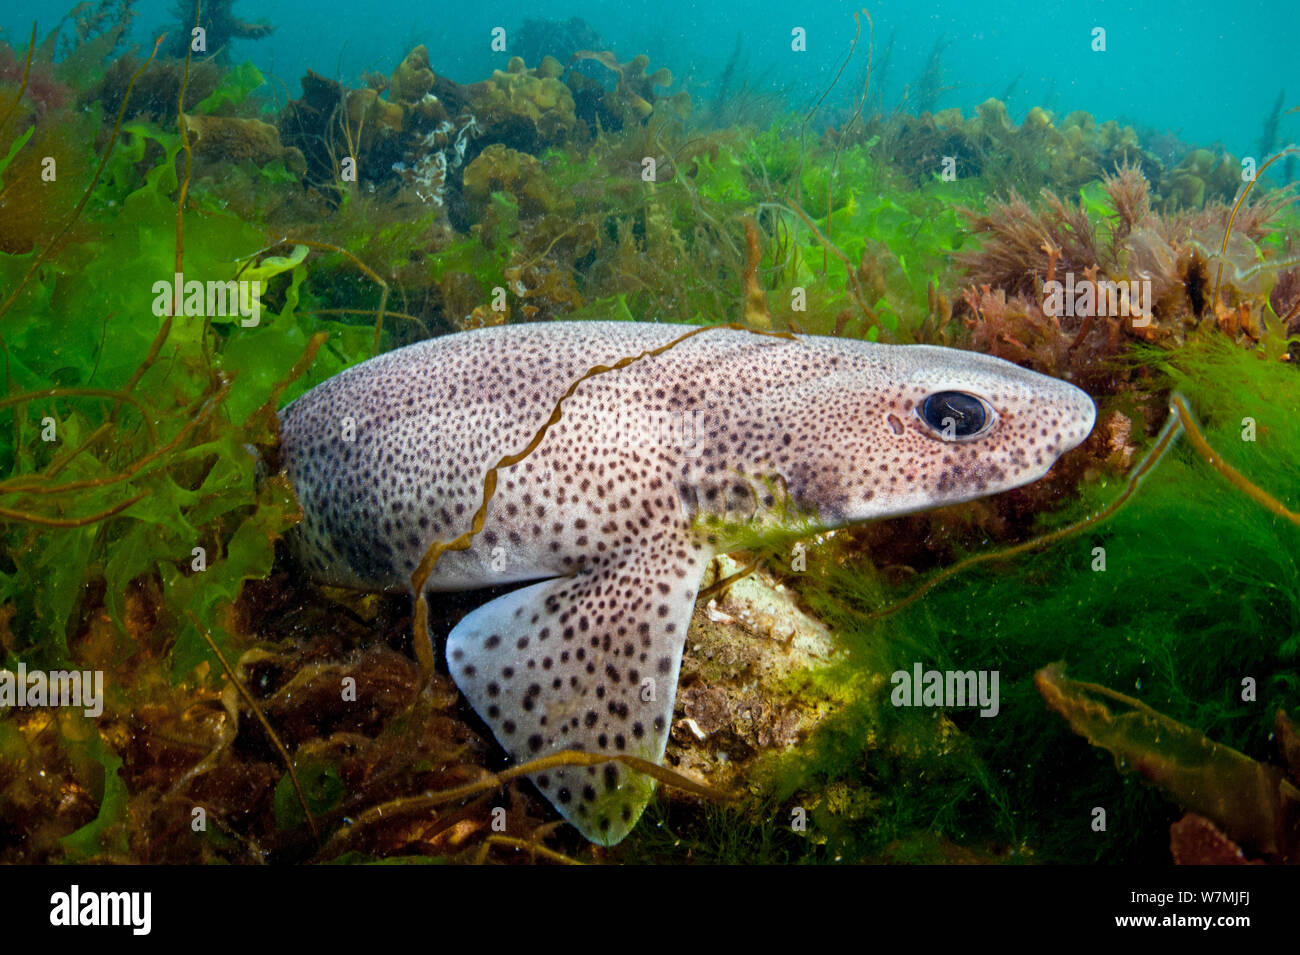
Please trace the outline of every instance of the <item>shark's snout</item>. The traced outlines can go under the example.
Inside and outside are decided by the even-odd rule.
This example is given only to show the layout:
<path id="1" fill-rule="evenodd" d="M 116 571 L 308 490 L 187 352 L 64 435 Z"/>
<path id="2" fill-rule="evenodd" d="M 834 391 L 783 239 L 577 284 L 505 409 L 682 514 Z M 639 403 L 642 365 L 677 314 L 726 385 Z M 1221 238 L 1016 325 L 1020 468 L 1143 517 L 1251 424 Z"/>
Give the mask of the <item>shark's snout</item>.
<path id="1" fill-rule="evenodd" d="M 1055 460 L 1083 443 L 1091 433 L 1096 421 L 1096 406 L 1092 399 L 1085 391 L 1065 381 L 1045 378 L 1040 379 L 1045 394 L 1038 404 L 1037 413 L 1048 441 L 1045 450 Z"/>
<path id="2" fill-rule="evenodd" d="M 1096 405 L 1088 394 L 1076 386 L 1062 383 L 1067 392 L 1071 417 L 1075 423 L 1074 427 L 1066 432 L 1061 453 L 1068 451 L 1084 442 L 1090 434 L 1096 422 Z"/>

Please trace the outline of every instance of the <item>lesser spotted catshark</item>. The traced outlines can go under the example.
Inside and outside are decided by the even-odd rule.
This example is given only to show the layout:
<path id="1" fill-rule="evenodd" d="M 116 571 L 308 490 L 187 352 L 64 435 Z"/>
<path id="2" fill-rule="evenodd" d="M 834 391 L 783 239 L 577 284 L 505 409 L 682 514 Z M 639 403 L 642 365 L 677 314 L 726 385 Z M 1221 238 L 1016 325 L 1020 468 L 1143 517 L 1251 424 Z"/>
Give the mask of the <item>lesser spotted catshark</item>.
<path id="1" fill-rule="evenodd" d="M 706 528 L 709 515 L 770 527 L 801 514 L 799 527 L 831 528 L 990 495 L 1034 481 L 1091 432 L 1096 408 L 1083 390 L 983 354 L 930 346 L 897 346 L 814 336 L 771 337 L 720 326 L 579 384 L 532 453 L 500 471 L 483 526 L 467 550 L 444 553 L 428 581 L 428 590 L 457 590 L 532 581 L 464 616 L 446 640 L 449 673 L 512 759 L 521 761 L 568 749 L 661 761 L 668 738 L 682 653 L 700 580 L 718 545 Z M 683 325 L 575 321 L 488 328 L 417 343 L 354 366 L 316 387 L 281 411 L 282 458 L 305 514 L 292 539 L 304 566 L 321 582 L 364 589 L 409 590 L 413 572 L 434 539 L 449 540 L 469 530 L 491 466 L 530 444 L 569 387 L 593 367 L 659 349 L 691 330 Z M 652 794 L 653 780 L 619 762 L 533 774 L 533 781 L 561 814 L 592 841 L 615 844 L 633 827 Z"/>

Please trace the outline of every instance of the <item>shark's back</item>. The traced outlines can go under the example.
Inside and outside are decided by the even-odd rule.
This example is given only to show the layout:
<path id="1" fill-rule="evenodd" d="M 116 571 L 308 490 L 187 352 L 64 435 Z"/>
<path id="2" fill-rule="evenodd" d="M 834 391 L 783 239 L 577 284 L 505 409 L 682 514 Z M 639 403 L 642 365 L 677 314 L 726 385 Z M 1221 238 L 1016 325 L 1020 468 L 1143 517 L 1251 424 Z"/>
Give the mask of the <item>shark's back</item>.
<path id="1" fill-rule="evenodd" d="M 312 575 L 325 582 L 370 589 L 402 588 L 434 537 L 447 540 L 466 531 L 481 500 L 485 472 L 504 456 L 522 450 L 549 419 L 564 393 L 593 369 L 659 349 L 693 330 L 690 326 L 611 322 L 512 325 L 451 335 L 398 349 L 344 371 L 299 398 L 281 412 L 282 461 L 304 507 L 305 519 L 292 535 L 297 549 Z M 513 475 L 504 473 L 491 519 L 513 525 L 517 507 L 534 509 L 524 528 L 488 526 L 473 551 L 444 556 L 429 585 L 434 588 L 459 589 L 565 572 L 564 553 L 540 567 L 532 558 L 554 552 L 557 522 L 569 528 L 574 493 L 587 497 L 582 477 L 567 497 L 545 485 L 567 485 L 588 453 L 593 468 L 613 471 L 609 448 L 626 444 L 626 428 L 644 423 L 627 409 L 656 406 L 671 414 L 726 383 L 737 348 L 778 341 L 720 327 L 608 375 L 594 376 L 566 401 L 563 416 L 544 446 Z M 527 540 L 533 527 L 544 527 L 547 539 L 539 556 Z M 510 569 L 489 566 L 496 546 L 508 548 Z M 539 485 L 526 503 L 516 491 L 524 481 Z"/>

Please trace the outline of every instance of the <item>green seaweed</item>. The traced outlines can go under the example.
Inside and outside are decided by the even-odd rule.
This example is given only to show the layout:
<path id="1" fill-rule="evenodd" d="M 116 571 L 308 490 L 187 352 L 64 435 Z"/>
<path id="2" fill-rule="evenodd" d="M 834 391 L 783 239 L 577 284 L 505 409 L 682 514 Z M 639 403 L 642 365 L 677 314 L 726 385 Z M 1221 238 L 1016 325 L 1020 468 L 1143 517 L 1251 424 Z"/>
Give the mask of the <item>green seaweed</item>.
<path id="1" fill-rule="evenodd" d="M 67 860 L 71 862 L 85 861 L 104 854 L 114 854 L 121 857 L 128 851 L 127 836 L 123 822 L 127 810 L 128 792 L 119 772 L 123 764 L 123 759 L 106 744 L 97 732 L 91 732 L 73 744 L 74 749 L 79 745 L 102 769 L 102 794 L 97 815 L 93 820 L 60 840 L 67 853 Z"/>
<path id="2" fill-rule="evenodd" d="M 220 112 L 228 104 L 233 107 L 243 104 L 253 92 L 266 83 L 265 76 L 250 62 L 246 60 L 243 64 L 228 71 L 216 89 L 207 97 L 199 102 L 195 108 L 197 112 L 207 114 Z"/>
<path id="3" fill-rule="evenodd" d="M 319 759 L 305 759 L 297 766 L 310 810 L 315 813 L 326 812 L 338 806 L 345 792 L 345 785 L 340 775 L 338 767 L 332 761 Z M 290 783 L 290 776 L 282 777 L 274 792 L 274 813 L 277 826 L 285 830 L 292 830 L 304 826 L 306 819 L 296 793 Z"/>
<path id="4" fill-rule="evenodd" d="M 10 164 L 19 151 L 24 148 L 35 132 L 35 126 L 31 126 L 21 134 L 13 140 L 9 147 L 8 151 L 4 157 L 0 159 L 0 185 L 3 185 L 3 174 L 5 170 Z"/>

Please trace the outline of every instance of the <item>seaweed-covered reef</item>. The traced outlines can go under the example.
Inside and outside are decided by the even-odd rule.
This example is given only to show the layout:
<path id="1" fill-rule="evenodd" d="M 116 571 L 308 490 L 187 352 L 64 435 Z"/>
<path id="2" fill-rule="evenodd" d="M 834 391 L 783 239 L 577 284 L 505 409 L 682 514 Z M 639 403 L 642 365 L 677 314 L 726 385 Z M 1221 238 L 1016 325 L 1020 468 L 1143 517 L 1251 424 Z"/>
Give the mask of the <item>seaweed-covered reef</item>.
<path id="1" fill-rule="evenodd" d="M 1045 706 L 1033 676 L 1058 659 L 1085 685 L 1039 678 L 1072 723 L 1106 688 L 1162 717 L 1264 766 L 1274 757 L 1269 737 L 1300 695 L 1297 498 L 1300 467 L 1300 222 L 1273 165 L 1246 183 L 1238 157 L 1190 145 L 1174 150 L 1114 121 L 1033 108 L 1017 126 L 995 99 L 974 112 L 858 113 L 817 128 L 817 116 L 716 127 L 664 66 L 597 48 L 581 24 L 532 27 L 536 50 L 469 84 L 450 79 L 423 45 L 353 86 L 308 72 L 296 97 L 281 96 L 255 67 L 170 49 L 120 50 L 130 6 L 100 5 L 25 48 L 0 47 L 0 320 L 6 383 L 0 439 L 0 665 L 107 673 L 101 712 L 7 704 L 0 714 L 0 859 L 7 861 L 356 861 L 378 858 L 820 861 L 1167 861 L 1173 821 L 1176 858 L 1295 859 L 1283 770 L 1258 770 L 1276 786 L 1218 816 L 1163 780 L 1187 778 L 1186 753 L 1153 750 L 1138 730 L 1122 737 L 1124 764 L 1159 764 L 1161 777 L 1122 775 Z M 421 669 L 407 600 L 323 591 L 306 583 L 277 547 L 299 510 L 275 463 L 277 406 L 380 349 L 478 325 L 589 318 L 719 323 L 979 349 L 1079 383 L 1099 402 L 1096 432 L 1040 483 L 991 499 L 794 542 L 742 539 L 694 624 L 668 760 L 678 773 L 745 798 L 718 803 L 666 787 L 636 834 L 614 852 L 592 848 L 555 823 L 526 783 L 500 780 L 490 741 L 444 674 Z M 1001 672 L 1003 716 L 891 706 L 889 674 L 924 666 Z M 1168 430 L 1174 393 L 1202 423 L 1208 455 Z M 442 634 L 480 597 L 459 594 L 433 607 L 430 629 Z M 1078 308 L 1072 289 L 1104 282 L 1123 309 Z M 1203 770 L 1224 789 L 1245 764 L 1228 757 Z M 1109 830 L 1090 830 L 1085 817 L 1097 805 L 1111 808 Z M 730 587 L 722 578 L 743 565 L 759 569 Z"/>

